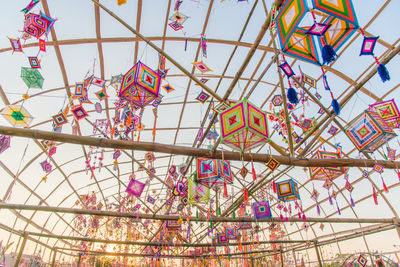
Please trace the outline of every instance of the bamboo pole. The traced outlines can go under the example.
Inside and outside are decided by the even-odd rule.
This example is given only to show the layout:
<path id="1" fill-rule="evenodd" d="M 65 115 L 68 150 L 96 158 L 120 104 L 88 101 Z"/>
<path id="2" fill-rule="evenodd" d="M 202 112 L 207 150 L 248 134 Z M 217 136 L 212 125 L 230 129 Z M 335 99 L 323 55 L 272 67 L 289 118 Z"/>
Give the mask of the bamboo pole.
<path id="1" fill-rule="evenodd" d="M 152 258 L 156 255 L 152 254 L 148 254 L 130 253 L 107 252 L 105 251 L 88 251 L 79 249 L 65 248 L 57 247 L 58 250 L 64 250 L 73 251 L 84 252 L 85 254 L 102 255 L 116 256 L 125 257 L 123 256 L 130 257 L 148 257 Z M 228 257 L 233 256 L 248 255 L 260 253 L 268 253 L 275 252 L 272 250 L 259 250 L 261 251 L 241 252 L 237 253 L 221 254 L 213 255 L 216 257 Z M 197 258 L 199 259 L 204 258 L 208 258 L 211 256 L 209 255 L 203 255 L 199 256 L 193 255 L 171 255 L 161 254 L 163 255 L 159 255 L 156 257 L 167 258 Z M 244 259 L 249 259 L 252 257 L 240 257 L 241 259 L 246 258 Z"/>
<path id="2" fill-rule="evenodd" d="M 28 235 L 25 231 L 23 234 L 23 240 L 18 254 L 16 260 L 14 264 L 14 267 L 18 267 L 22 257 L 23 253 L 26 243 Z"/>
<path id="3" fill-rule="evenodd" d="M 322 267 L 322 262 L 320 254 L 318 248 L 318 243 L 315 239 L 314 244 L 314 246 L 318 260 L 319 267 Z"/>
<path id="4" fill-rule="evenodd" d="M 281 267 L 284 267 L 284 262 L 283 264 L 284 259 L 283 256 L 283 251 L 281 247 L 280 249 L 280 259 Z"/>
<path id="5" fill-rule="evenodd" d="M 57 249 L 54 249 L 53 254 L 51 266 L 54 267 L 55 267 L 55 263 L 56 259 Z"/>
<path id="6" fill-rule="evenodd" d="M 279 53 L 276 47 L 276 43 L 273 35 L 271 31 L 270 33 L 271 39 L 272 42 L 275 55 L 275 61 L 274 59 L 277 69 L 277 73 L 279 80 L 279 84 L 283 101 L 284 110 L 286 126 L 287 130 L 289 147 L 290 149 L 290 155 L 293 156 L 294 154 L 293 142 L 291 126 L 288 109 L 287 106 L 287 99 L 284 87 L 283 80 L 281 73 L 279 69 L 279 61 L 278 57 Z"/>
<path id="7" fill-rule="evenodd" d="M 27 205 L 20 204 L 0 203 L 0 209 L 21 210 L 33 210 L 51 212 L 55 212 L 88 215 L 98 216 L 117 217 L 125 218 L 158 220 L 162 221 L 175 220 L 179 220 L 180 216 L 172 215 L 160 215 L 132 213 L 127 213 L 104 210 L 95 210 L 71 208 L 45 206 Z M 307 222 L 326 223 L 380 223 L 393 225 L 393 218 L 315 218 L 311 217 L 307 218 Z M 251 217 L 243 217 L 234 219 L 230 217 L 216 217 L 214 216 L 209 219 L 214 222 L 256 222 L 255 218 Z M 275 218 L 257 219 L 257 222 L 304 222 L 296 216 L 285 219 Z M 189 221 L 205 222 L 208 218 L 202 217 L 197 218 L 192 216 Z"/>
<path id="8" fill-rule="evenodd" d="M 28 138 L 52 140 L 53 141 L 75 144 L 109 148 L 120 149 L 146 151 L 200 157 L 221 159 L 241 161 L 242 159 L 240 152 L 234 152 L 217 150 L 213 152 L 207 149 L 203 149 L 173 145 L 148 142 L 132 142 L 84 136 L 79 136 L 45 131 L 10 127 L 0 126 L 0 134 L 12 136 L 16 136 Z M 388 169 L 396 169 L 400 162 L 389 161 L 385 160 L 351 159 L 314 159 L 290 157 L 291 156 L 271 155 L 274 159 L 278 160 L 281 165 L 286 165 L 304 167 L 336 167 L 340 166 L 345 167 L 372 167 L 378 163 Z M 243 153 L 243 160 L 248 161 L 252 159 L 255 162 L 267 162 L 271 156 L 266 154 L 252 154 L 252 157 L 247 153 Z"/>
<path id="9" fill-rule="evenodd" d="M 101 239 L 91 238 L 72 236 L 67 236 L 59 235 L 47 234 L 32 232 L 26 232 L 31 236 L 37 236 L 47 238 L 53 238 L 62 240 L 63 239 L 69 240 L 82 241 L 92 243 L 103 243 L 112 244 L 127 245 L 150 246 L 157 246 L 166 245 L 170 247 L 211 247 L 215 245 L 211 243 L 201 243 L 195 244 L 181 243 L 171 243 L 149 242 L 131 241 L 117 240 Z M 309 241 L 305 240 L 268 240 L 266 241 L 260 241 L 259 244 L 283 244 L 290 243 L 288 244 L 306 243 Z M 221 244 L 218 246 L 237 246 L 241 243 L 228 243 L 226 244 Z M 253 242 L 242 242 L 241 244 L 244 246 L 253 244 Z"/>

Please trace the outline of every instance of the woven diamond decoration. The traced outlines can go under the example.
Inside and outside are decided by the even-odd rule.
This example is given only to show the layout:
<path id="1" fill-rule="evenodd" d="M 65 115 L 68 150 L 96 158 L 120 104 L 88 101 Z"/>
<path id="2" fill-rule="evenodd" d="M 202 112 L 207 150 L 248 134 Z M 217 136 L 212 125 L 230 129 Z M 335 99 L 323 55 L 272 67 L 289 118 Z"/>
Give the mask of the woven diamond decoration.
<path id="1" fill-rule="evenodd" d="M 72 108 L 71 107 L 71 112 L 72 112 L 76 120 L 80 120 L 88 116 L 88 114 L 85 110 L 81 105 L 77 105 L 79 106 L 76 106 Z"/>
<path id="2" fill-rule="evenodd" d="M 31 123 L 33 119 L 32 115 L 22 106 L 20 105 L 7 105 L 7 106 L 3 108 L 0 114 L 13 126 L 16 127 L 28 127 Z"/>
<path id="3" fill-rule="evenodd" d="M 398 109 L 396 104 L 393 99 L 381 102 L 369 106 L 369 110 L 371 110 L 377 113 L 386 123 L 389 127 L 393 129 L 395 128 L 399 128 L 400 124 L 400 113 Z"/>
<path id="4" fill-rule="evenodd" d="M 260 202 L 256 202 L 252 204 L 252 206 L 255 218 L 258 219 L 271 218 L 272 216 L 271 210 L 268 201 L 264 201 Z"/>
<path id="5" fill-rule="evenodd" d="M 367 265 L 367 259 L 361 254 L 360 254 L 357 260 L 357 261 L 360 265 L 364 267 L 365 266 Z"/>
<path id="6" fill-rule="evenodd" d="M 350 139 L 359 151 L 369 153 L 373 152 L 387 142 L 397 136 L 394 132 L 379 115 L 378 113 L 368 110 L 366 110 L 357 117 L 351 121 L 345 129 L 345 133 Z"/>
<path id="7" fill-rule="evenodd" d="M 28 58 L 31 68 L 35 69 L 36 68 L 41 68 L 40 63 L 40 62 L 37 57 L 28 57 Z"/>
<path id="8" fill-rule="evenodd" d="M 21 67 L 21 72 L 20 76 L 25 83 L 28 87 L 29 88 L 42 88 L 44 79 L 38 70 L 36 69 L 29 68 L 25 67 Z"/>
<path id="9" fill-rule="evenodd" d="M 374 55 L 374 49 L 377 41 L 379 37 L 370 37 L 364 36 L 364 37 L 360 53 L 360 57 L 362 55 Z"/>
<path id="10" fill-rule="evenodd" d="M 348 169 L 349 168 L 343 167 L 310 167 L 309 170 L 311 180 L 315 179 L 318 180 L 325 180 L 327 179 L 332 180 L 337 178 L 343 174 L 347 173 Z M 341 153 L 340 151 L 336 152 L 330 152 L 321 150 L 317 150 L 312 156 L 311 158 L 316 159 L 341 159 Z"/>
<path id="11" fill-rule="evenodd" d="M 134 179 L 131 179 L 126 189 L 126 192 L 133 196 L 140 197 L 144 189 L 145 185 L 145 184 L 141 182 Z"/>
<path id="12" fill-rule="evenodd" d="M 120 88 L 118 96 L 123 99 L 128 101 L 132 104 L 143 107 L 149 104 L 159 96 L 159 92 L 161 80 L 161 77 L 157 73 L 157 72 L 151 69 L 147 66 L 139 61 L 124 75 Z"/>
<path id="13" fill-rule="evenodd" d="M 277 195 L 280 200 L 286 202 L 300 199 L 300 197 L 297 184 L 293 179 L 289 179 L 281 182 L 276 183 L 277 191 Z"/>
<path id="14" fill-rule="evenodd" d="M 100 101 L 107 99 L 109 96 L 107 94 L 105 89 L 103 89 L 95 93 L 96 97 L 97 96 Z"/>
<path id="15" fill-rule="evenodd" d="M 233 177 L 231 171 L 230 163 L 228 161 L 213 159 L 201 158 L 197 158 L 196 162 L 197 174 L 196 178 L 196 182 L 204 185 L 208 187 L 216 187 L 220 186 L 224 183 L 233 184 Z"/>
<path id="16" fill-rule="evenodd" d="M 330 24 L 326 24 L 314 22 L 314 24 L 310 27 L 306 33 L 307 34 L 315 35 L 319 36 L 324 35 L 327 30 L 328 30 L 331 25 Z"/>
<path id="17" fill-rule="evenodd" d="M 268 130 L 266 113 L 257 107 L 245 98 L 243 100 L 237 103 L 225 111 L 219 114 L 220 130 L 221 142 L 226 145 L 234 149 L 241 151 L 245 151 L 251 148 L 251 149 L 267 142 L 268 136 Z"/>
<path id="18" fill-rule="evenodd" d="M 64 112 L 61 112 L 57 114 L 53 116 L 52 115 L 54 123 L 56 127 L 59 127 L 67 123 L 68 123 L 68 121 L 66 117 L 63 113 Z"/>
<path id="19" fill-rule="evenodd" d="M 206 93 L 203 91 L 196 97 L 196 101 L 197 100 L 203 104 L 209 99 L 210 95 Z"/>
<path id="20" fill-rule="evenodd" d="M 281 106 L 283 102 L 283 100 L 282 95 L 276 95 L 271 99 L 273 100 L 271 100 L 274 106 Z"/>
<path id="21" fill-rule="evenodd" d="M 208 72 L 212 70 L 202 61 L 197 61 L 199 62 L 193 62 L 192 64 L 202 73 Z"/>
<path id="22" fill-rule="evenodd" d="M 192 204 L 199 203 L 203 203 L 207 204 L 209 202 L 210 196 L 210 189 L 205 185 L 200 183 L 196 183 L 195 181 L 195 177 L 193 174 L 188 180 L 188 202 Z"/>
<path id="23" fill-rule="evenodd" d="M 227 228 L 225 231 L 226 237 L 230 239 L 233 239 L 237 237 L 237 229 L 233 228 Z"/>

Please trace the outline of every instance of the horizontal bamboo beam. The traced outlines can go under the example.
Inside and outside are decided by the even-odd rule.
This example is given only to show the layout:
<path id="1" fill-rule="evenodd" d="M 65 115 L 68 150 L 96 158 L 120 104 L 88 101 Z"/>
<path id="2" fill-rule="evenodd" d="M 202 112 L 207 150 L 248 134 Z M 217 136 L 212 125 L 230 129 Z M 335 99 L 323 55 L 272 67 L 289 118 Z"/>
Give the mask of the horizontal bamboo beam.
<path id="1" fill-rule="evenodd" d="M 242 155 L 238 152 L 223 151 L 219 150 L 213 151 L 212 150 L 181 146 L 164 144 L 149 142 L 131 142 L 125 141 L 74 135 L 51 132 L 38 130 L 0 126 L 0 134 L 14 136 L 29 138 L 50 140 L 59 142 L 99 147 L 130 150 L 147 151 L 171 154 L 220 159 L 241 161 L 243 156 L 243 160 L 248 161 L 260 162 L 265 163 L 272 157 L 277 160 L 282 165 L 286 165 L 304 167 L 364 167 L 372 167 L 377 163 L 388 169 L 397 169 L 397 166 L 400 166 L 400 162 L 389 161 L 385 160 L 351 159 L 317 159 L 299 158 L 287 156 L 260 154 L 252 154 L 252 158 L 247 152 Z"/>
<path id="2" fill-rule="evenodd" d="M 101 216 L 140 219 L 147 219 L 164 221 L 173 220 L 177 220 L 181 218 L 180 216 L 171 215 L 167 215 L 132 213 L 126 213 L 113 211 L 81 209 L 58 207 L 42 206 L 18 204 L 0 203 L 0 209 L 23 210 L 32 210 L 50 212 L 68 213 L 86 215 Z M 381 223 L 394 224 L 393 218 L 307 218 L 307 222 L 328 223 Z M 215 222 L 288 222 L 304 222 L 296 216 L 295 216 L 287 219 L 288 220 L 278 218 L 274 218 L 258 220 L 252 217 L 233 218 L 227 217 L 210 217 L 210 221 Z M 200 217 L 198 218 L 194 217 L 190 217 L 191 222 L 203 222 L 208 219 Z"/>
<path id="3" fill-rule="evenodd" d="M 163 254 L 159 255 L 151 254 L 126 253 L 111 252 L 101 251 L 87 251 L 79 249 L 64 248 L 58 247 L 57 246 L 56 250 L 61 250 L 76 251 L 88 254 L 99 255 L 115 256 L 126 257 L 138 257 L 163 258 L 188 258 L 193 259 L 193 258 L 197 259 L 210 258 L 211 255 L 202 255 L 198 256 L 194 255 L 175 255 L 171 254 L 169 255 Z M 227 257 L 245 255 L 263 253 L 270 253 L 275 251 L 273 250 L 262 250 L 258 251 L 254 250 L 255 251 L 242 252 L 225 254 L 221 254 L 213 255 L 215 258 L 222 257 Z M 240 257 L 242 259 L 247 257 Z"/>
<path id="4" fill-rule="evenodd" d="M 96 243 L 102 243 L 113 244 L 126 245 L 149 246 L 163 246 L 165 245 L 171 247 L 212 247 L 215 245 L 211 243 L 200 243 L 196 244 L 180 243 L 173 243 L 147 242 L 134 241 L 120 240 L 116 240 L 102 239 L 81 237 L 73 236 L 53 235 L 41 233 L 31 232 L 26 232 L 31 236 L 37 236 L 47 238 L 52 238 L 69 240 L 89 242 Z M 260 241 L 256 244 L 288 244 L 307 243 L 307 240 L 269 240 L 267 241 Z M 246 245 L 251 245 L 255 242 L 246 242 L 238 243 L 229 243 L 219 245 L 221 246 L 238 246 L 239 244 Z"/>

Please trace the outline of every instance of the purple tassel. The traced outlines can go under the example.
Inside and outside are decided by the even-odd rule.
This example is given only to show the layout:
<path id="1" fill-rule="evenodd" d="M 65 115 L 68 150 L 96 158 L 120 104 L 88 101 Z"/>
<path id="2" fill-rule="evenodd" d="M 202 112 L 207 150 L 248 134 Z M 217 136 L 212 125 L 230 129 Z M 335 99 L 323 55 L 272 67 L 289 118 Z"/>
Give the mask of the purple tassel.
<path id="1" fill-rule="evenodd" d="M 320 207 L 318 203 L 317 204 L 316 206 L 318 215 L 320 216 Z"/>
<path id="2" fill-rule="evenodd" d="M 337 200 L 336 202 L 337 210 L 339 215 L 341 215 L 341 211 L 338 205 Z"/>
<path id="3" fill-rule="evenodd" d="M 283 220 L 284 219 L 282 214 L 280 214 L 280 220 Z"/>
<path id="4" fill-rule="evenodd" d="M 355 207 L 355 204 L 353 199 L 351 195 L 350 196 L 350 202 L 352 207 Z"/>
<path id="5" fill-rule="evenodd" d="M 298 218 L 301 219 L 301 213 L 299 211 L 298 216 Z"/>
<path id="6" fill-rule="evenodd" d="M 190 228 L 191 230 L 190 225 L 190 223 L 187 230 L 187 235 L 186 239 L 189 239 L 190 233 Z"/>
<path id="7" fill-rule="evenodd" d="M 304 221 L 306 221 L 306 217 L 305 214 L 303 214 L 302 219 Z"/>
<path id="8" fill-rule="evenodd" d="M 210 228 L 206 228 L 208 229 L 208 236 L 210 236 Z"/>
<path id="9" fill-rule="evenodd" d="M 285 221 L 288 222 L 289 221 L 287 216 L 286 218 L 285 216 Z"/>
<path id="10" fill-rule="evenodd" d="M 333 205 L 333 201 L 331 196 L 328 192 L 329 197 L 329 201 L 330 205 Z"/>
<path id="11" fill-rule="evenodd" d="M 185 47 L 184 51 L 188 50 L 187 49 L 187 45 L 188 39 L 186 37 L 185 42 Z"/>

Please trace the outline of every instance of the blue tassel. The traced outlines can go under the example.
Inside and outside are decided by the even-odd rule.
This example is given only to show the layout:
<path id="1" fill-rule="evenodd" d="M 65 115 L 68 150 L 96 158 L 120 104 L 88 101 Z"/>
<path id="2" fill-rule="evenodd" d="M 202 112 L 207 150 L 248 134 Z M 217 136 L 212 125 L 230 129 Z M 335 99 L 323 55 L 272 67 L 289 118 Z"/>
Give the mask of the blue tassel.
<path id="1" fill-rule="evenodd" d="M 338 116 L 340 113 L 341 109 L 340 105 L 336 99 L 333 99 L 331 104 L 336 115 Z"/>
<path id="2" fill-rule="evenodd" d="M 318 215 L 320 215 L 320 208 L 318 202 L 316 206 Z"/>
<path id="3" fill-rule="evenodd" d="M 330 64 L 336 60 L 338 56 L 332 47 L 333 46 L 327 45 L 326 45 L 322 48 L 322 52 L 323 64 Z"/>
<path id="4" fill-rule="evenodd" d="M 388 81 L 390 80 L 390 76 L 388 71 L 384 64 L 379 64 L 378 68 L 377 69 L 379 75 L 383 83 L 384 82 Z"/>
<path id="5" fill-rule="evenodd" d="M 297 93 L 294 88 L 290 87 L 288 90 L 287 97 L 290 103 L 294 104 L 298 104 L 299 103 L 299 99 L 298 98 Z"/>

